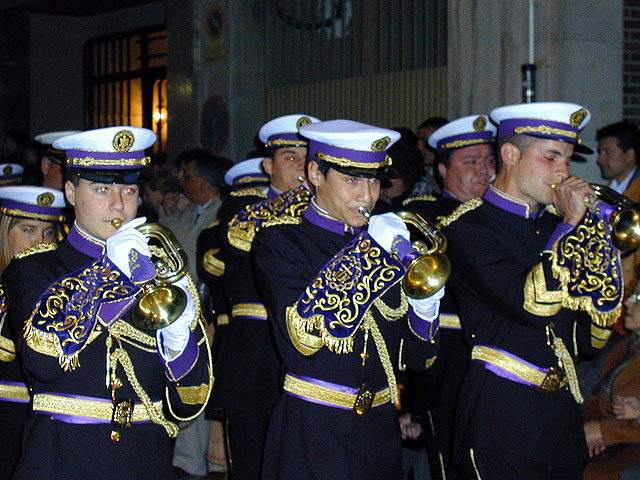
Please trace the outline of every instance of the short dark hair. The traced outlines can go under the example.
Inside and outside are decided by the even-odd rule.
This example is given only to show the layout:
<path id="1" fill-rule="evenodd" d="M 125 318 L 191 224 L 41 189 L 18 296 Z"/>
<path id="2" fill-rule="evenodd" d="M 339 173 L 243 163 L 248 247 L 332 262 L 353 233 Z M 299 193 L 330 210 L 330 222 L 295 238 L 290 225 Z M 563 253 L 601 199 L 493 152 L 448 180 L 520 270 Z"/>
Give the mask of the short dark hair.
<path id="1" fill-rule="evenodd" d="M 435 130 L 450 122 L 445 117 L 437 116 L 433 116 L 435 117 L 430 117 L 423 121 L 416 129 L 416 131 L 425 128 L 432 128 Z"/>
<path id="2" fill-rule="evenodd" d="M 640 161 L 639 157 L 640 155 L 640 129 L 633 123 L 627 121 L 623 121 L 608 125 L 598 130 L 596 134 L 596 138 L 598 142 L 607 137 L 613 137 L 617 139 L 619 147 L 626 153 L 629 149 L 633 149 L 636 155 L 636 164 Z"/>
<path id="3" fill-rule="evenodd" d="M 224 175 L 227 169 L 234 164 L 228 158 L 221 156 L 212 154 L 203 149 L 195 149 L 183 152 L 176 157 L 176 162 L 181 165 L 186 165 L 190 163 L 195 163 L 195 170 L 198 175 L 205 176 L 211 186 L 221 188 L 224 183 Z"/>
<path id="4" fill-rule="evenodd" d="M 496 173 L 499 173 L 502 168 L 503 163 L 501 157 L 501 148 L 506 142 L 515 145 L 520 151 L 522 153 L 534 143 L 537 141 L 544 139 L 524 134 L 513 134 L 502 137 L 497 140 L 497 153 L 495 157 L 496 163 Z"/>
<path id="5" fill-rule="evenodd" d="M 424 160 L 422 154 L 417 146 L 418 138 L 410 129 L 403 127 L 394 127 L 393 129 L 401 134 L 401 138 L 390 147 L 387 151 L 388 156 L 392 159 L 392 168 L 394 172 L 391 178 L 401 178 L 407 192 L 411 192 L 420 178 L 424 176 L 425 172 Z"/>

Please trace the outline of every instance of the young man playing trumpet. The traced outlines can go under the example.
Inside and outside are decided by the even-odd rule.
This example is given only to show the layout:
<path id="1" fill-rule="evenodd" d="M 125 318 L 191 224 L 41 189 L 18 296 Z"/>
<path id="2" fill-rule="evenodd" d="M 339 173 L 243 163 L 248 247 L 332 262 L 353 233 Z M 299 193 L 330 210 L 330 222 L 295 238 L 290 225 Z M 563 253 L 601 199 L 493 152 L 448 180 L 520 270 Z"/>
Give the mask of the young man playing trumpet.
<path id="1" fill-rule="evenodd" d="M 442 287 L 430 297 L 418 300 L 402 294 L 399 284 L 406 270 L 398 257 L 405 258 L 406 248 L 409 233 L 403 221 L 393 213 L 370 217 L 368 227 L 365 213 L 372 210 L 380 192 L 379 179 L 389 174 L 390 160 L 385 150 L 401 136 L 397 132 L 347 120 L 334 120 L 302 126 L 300 133 L 309 140 L 308 178 L 316 192 L 302 216 L 282 216 L 272 222 L 265 222 L 256 235 L 252 250 L 257 281 L 262 293 L 285 370 L 284 389 L 272 416 L 264 460 L 263 479 L 307 480 L 333 478 L 366 479 L 402 479 L 401 436 L 395 407 L 398 397 L 395 372 L 406 367 L 423 370 L 437 350 L 436 336 L 439 300 L 445 291 Z"/>
<path id="2" fill-rule="evenodd" d="M 464 478 L 493 478 L 580 479 L 587 454 L 580 409 L 583 400 L 571 358 L 579 353 L 593 356 L 604 344 L 621 309 L 622 285 L 619 253 L 613 245 L 607 218 L 608 207 L 596 199 L 588 183 L 568 173 L 572 152 L 587 149 L 580 144 L 579 133 L 591 116 L 582 106 L 568 103 L 532 103 L 497 108 L 489 115 L 498 126 L 498 174 L 482 199 L 468 200 L 444 221 L 452 267 L 450 286 L 458 305 L 464 336 L 471 346 L 471 364 L 461 389 L 456 420 L 456 452 Z"/>
<path id="3" fill-rule="evenodd" d="M 76 220 L 66 240 L 56 248 L 11 262 L 4 275 L 11 304 L 9 314 L 18 354 L 24 367 L 33 399 L 33 414 L 25 426 L 22 454 L 13 478 L 133 478 L 172 479 L 172 438 L 179 430 L 172 417 L 165 417 L 165 406 L 177 418 L 187 420 L 198 414 L 206 402 L 213 382 L 210 352 L 200 317 L 200 307 L 195 287 L 188 274 L 174 284 L 183 294 L 185 306 L 174 322 L 153 332 L 140 330 L 132 321 L 132 310 L 143 288 L 156 275 L 147 238 L 136 229 L 146 219 L 135 217 L 142 171 L 149 160 L 143 151 L 155 142 L 156 136 L 150 130 L 132 127 L 110 127 L 62 137 L 54 143 L 54 148 L 66 151 L 68 176 L 65 188 L 67 199 L 74 208 Z"/>

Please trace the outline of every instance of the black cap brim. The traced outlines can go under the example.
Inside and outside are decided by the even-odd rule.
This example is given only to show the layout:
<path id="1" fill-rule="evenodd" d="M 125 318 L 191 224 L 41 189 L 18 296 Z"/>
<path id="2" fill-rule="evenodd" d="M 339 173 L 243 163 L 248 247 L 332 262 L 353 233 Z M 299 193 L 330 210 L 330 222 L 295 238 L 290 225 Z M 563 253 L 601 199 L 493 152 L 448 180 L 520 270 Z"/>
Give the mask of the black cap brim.
<path id="1" fill-rule="evenodd" d="M 127 185 L 132 184 L 139 184 L 144 182 L 146 168 L 134 169 L 112 170 L 106 170 L 79 168 L 71 168 L 69 169 L 74 175 L 96 183 L 113 184 L 123 184 Z"/>

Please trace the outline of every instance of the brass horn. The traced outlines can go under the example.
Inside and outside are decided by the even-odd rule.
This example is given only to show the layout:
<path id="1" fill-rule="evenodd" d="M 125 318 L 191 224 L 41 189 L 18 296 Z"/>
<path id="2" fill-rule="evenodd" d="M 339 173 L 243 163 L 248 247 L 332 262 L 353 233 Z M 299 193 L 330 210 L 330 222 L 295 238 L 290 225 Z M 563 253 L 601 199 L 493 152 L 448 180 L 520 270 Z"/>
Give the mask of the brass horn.
<path id="1" fill-rule="evenodd" d="M 639 205 L 627 197 L 606 186 L 598 184 L 590 184 L 594 192 L 599 199 L 613 206 L 616 210 L 612 212 L 608 219 L 611 228 L 613 243 L 620 251 L 624 252 L 634 250 L 640 246 L 640 214 Z"/>
<path id="2" fill-rule="evenodd" d="M 132 322 L 140 329 L 149 330 L 156 330 L 172 324 L 184 311 L 187 304 L 187 294 L 179 287 L 171 285 L 187 275 L 189 268 L 188 256 L 172 232 L 165 226 L 155 223 L 146 223 L 136 228 L 150 241 L 148 242 L 156 272 L 155 277 L 143 286 L 143 292 L 131 311 Z M 120 223 L 119 219 L 113 219 L 112 224 L 115 228 L 119 228 Z"/>
<path id="3" fill-rule="evenodd" d="M 446 237 L 439 229 L 417 213 L 408 211 L 395 212 L 404 222 L 417 228 L 431 246 L 421 240 L 414 241 L 412 245 L 418 255 L 414 256 L 405 266 L 406 272 L 402 281 L 402 286 L 407 296 L 419 299 L 426 298 L 434 294 L 444 286 L 450 276 L 451 266 L 448 257 L 444 255 L 447 245 Z"/>

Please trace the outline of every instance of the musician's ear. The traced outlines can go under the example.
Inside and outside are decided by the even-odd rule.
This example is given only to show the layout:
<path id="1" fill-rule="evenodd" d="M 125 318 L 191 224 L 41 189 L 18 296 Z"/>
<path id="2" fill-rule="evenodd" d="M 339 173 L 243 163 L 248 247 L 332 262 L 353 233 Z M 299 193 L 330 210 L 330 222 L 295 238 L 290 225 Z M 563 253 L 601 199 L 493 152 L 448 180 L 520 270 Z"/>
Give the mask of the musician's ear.
<path id="1" fill-rule="evenodd" d="M 511 167 L 516 164 L 519 160 L 521 156 L 521 152 L 519 148 L 515 145 L 507 142 L 502 145 L 500 149 L 500 157 L 504 166 Z"/>

